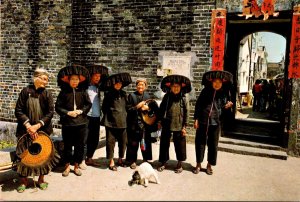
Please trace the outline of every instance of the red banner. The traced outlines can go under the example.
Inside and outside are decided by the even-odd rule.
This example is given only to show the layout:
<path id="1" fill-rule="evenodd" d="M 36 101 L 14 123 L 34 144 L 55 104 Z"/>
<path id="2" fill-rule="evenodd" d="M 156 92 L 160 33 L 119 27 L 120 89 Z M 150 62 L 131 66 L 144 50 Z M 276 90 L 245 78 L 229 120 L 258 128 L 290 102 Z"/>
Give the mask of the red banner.
<path id="1" fill-rule="evenodd" d="M 292 31 L 290 47 L 290 61 L 288 71 L 288 78 L 300 78 L 300 13 L 295 13 L 293 14 L 292 25 Z"/>
<path id="2" fill-rule="evenodd" d="M 212 70 L 223 70 L 224 62 L 224 55 L 225 43 L 226 23 L 226 18 L 224 15 L 218 14 L 218 10 L 214 19 L 213 32 L 213 37 L 212 41 L 213 47 L 212 45 L 213 51 L 212 66 Z"/>

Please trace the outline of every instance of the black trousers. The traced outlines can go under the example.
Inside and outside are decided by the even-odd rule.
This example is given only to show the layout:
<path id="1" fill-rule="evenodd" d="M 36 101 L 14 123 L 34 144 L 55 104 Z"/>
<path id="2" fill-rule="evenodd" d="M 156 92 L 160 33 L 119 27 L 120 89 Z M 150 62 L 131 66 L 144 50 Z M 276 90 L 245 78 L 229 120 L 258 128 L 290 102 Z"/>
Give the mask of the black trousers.
<path id="1" fill-rule="evenodd" d="M 209 125 L 208 130 L 208 132 L 207 129 L 207 125 L 205 124 L 200 124 L 199 127 L 196 132 L 195 142 L 196 158 L 196 162 L 198 163 L 202 163 L 204 158 L 206 145 L 207 143 L 208 150 L 207 159 L 208 163 L 212 165 L 216 165 L 218 146 L 218 145 L 220 130 L 221 129 L 220 125 Z M 206 130 L 207 131 L 207 135 L 206 132 Z"/>
<path id="2" fill-rule="evenodd" d="M 88 158 L 92 158 L 97 148 L 99 143 L 100 129 L 100 117 L 90 117 L 88 116 L 89 121 L 88 128 L 88 134 L 86 143 L 87 147 L 86 156 Z"/>
<path id="3" fill-rule="evenodd" d="M 126 153 L 126 161 L 131 162 L 136 162 L 137 160 L 138 151 L 143 135 L 143 130 L 138 130 L 134 131 L 129 129 L 127 131 L 127 135 L 128 141 Z M 146 149 L 143 151 L 141 151 L 143 158 L 143 160 L 152 160 L 152 150 L 151 133 L 147 131 L 145 131 L 145 141 Z"/>
<path id="4" fill-rule="evenodd" d="M 118 142 L 119 154 L 119 158 L 123 158 L 125 154 L 126 147 L 127 141 L 127 133 L 125 128 L 115 128 L 105 127 L 106 131 L 106 158 L 108 159 L 112 159 L 114 156 L 114 149 L 116 141 Z"/>
<path id="5" fill-rule="evenodd" d="M 176 159 L 179 161 L 185 161 L 186 159 L 186 137 L 184 136 L 182 136 L 181 131 L 174 131 L 166 130 L 162 129 L 162 132 L 160 142 L 159 161 L 159 162 L 164 163 L 168 161 L 170 157 L 169 158 L 169 153 L 170 141 L 173 134 L 173 139 L 175 150 L 176 155 Z"/>
<path id="6" fill-rule="evenodd" d="M 74 163 L 78 163 L 79 164 L 82 162 L 84 153 L 84 140 L 86 136 L 87 132 L 87 124 L 83 124 L 85 125 L 75 126 L 62 126 L 62 134 L 64 145 L 64 159 L 65 163 L 71 163 L 72 160 L 74 160 Z M 74 153 L 72 152 L 72 148 L 74 145 Z"/>

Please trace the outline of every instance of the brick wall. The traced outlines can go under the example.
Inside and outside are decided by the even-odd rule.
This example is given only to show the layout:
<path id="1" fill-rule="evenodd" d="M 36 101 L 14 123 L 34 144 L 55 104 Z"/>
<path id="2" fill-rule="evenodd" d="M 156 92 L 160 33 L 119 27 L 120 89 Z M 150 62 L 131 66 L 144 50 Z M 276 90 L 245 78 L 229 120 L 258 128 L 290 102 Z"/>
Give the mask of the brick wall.
<path id="1" fill-rule="evenodd" d="M 70 1 L 46 1 L 44 0 L 40 1 L 4 0 L 1 4 L 1 47 L 0 70 L 0 119 L 3 121 L 15 121 L 14 110 L 17 97 L 22 88 L 32 81 L 32 72 L 38 66 L 46 68 L 51 74 L 49 85 L 49 89 L 53 90 L 53 94 L 57 93 L 56 75 L 59 69 L 66 65 L 68 49 L 70 43 L 67 38 L 66 29 L 71 23 L 71 5 Z"/>
<path id="2" fill-rule="evenodd" d="M 48 87 L 57 95 L 59 90 L 56 84 L 56 76 L 60 68 L 69 63 L 76 63 L 84 65 L 95 63 L 100 63 L 110 67 L 112 73 L 125 71 L 130 73 L 133 78 L 143 76 L 149 80 L 149 92 L 153 93 L 158 90 L 161 77 L 156 76 L 156 72 L 160 65 L 158 61 L 158 52 L 165 50 L 181 52 L 194 51 L 201 61 L 193 67 L 194 80 L 199 81 L 204 71 L 208 68 L 211 55 L 209 47 L 210 12 L 214 7 L 214 1 L 185 0 L 179 1 L 170 0 L 166 1 L 139 0 L 131 1 L 88 1 L 74 0 L 72 5 L 70 1 L 19 1 L 15 0 L 11 1 L 5 0 L 1 6 L 2 15 L 1 32 L 2 53 L 0 71 L 1 76 L 0 85 L 0 119 L 6 121 L 15 121 L 14 108 L 18 94 L 31 80 L 32 71 L 39 65 L 53 73 Z M 195 82 L 196 95 L 201 88 L 200 82 Z M 130 92 L 134 90 L 134 86 L 132 85 L 125 89 Z M 57 123 L 58 118 L 56 114 L 53 123 Z"/>

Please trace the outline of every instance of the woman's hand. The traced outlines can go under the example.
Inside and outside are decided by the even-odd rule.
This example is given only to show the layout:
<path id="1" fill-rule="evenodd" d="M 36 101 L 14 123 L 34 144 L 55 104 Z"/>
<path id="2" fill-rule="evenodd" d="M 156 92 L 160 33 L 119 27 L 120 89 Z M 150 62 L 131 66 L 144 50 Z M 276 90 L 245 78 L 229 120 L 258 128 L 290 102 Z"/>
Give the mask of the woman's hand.
<path id="1" fill-rule="evenodd" d="M 233 105 L 234 104 L 230 101 L 228 101 L 225 106 L 225 109 L 231 108 Z"/>
<path id="2" fill-rule="evenodd" d="M 198 129 L 199 125 L 197 118 L 194 122 L 194 128 L 197 129 Z"/>
<path id="3" fill-rule="evenodd" d="M 38 136 L 37 130 L 43 125 L 40 123 L 38 123 L 34 125 L 32 125 L 29 123 L 25 125 L 27 126 L 26 127 L 27 131 L 29 134 L 32 140 L 33 138 L 33 140 L 36 139 Z"/>
<path id="4" fill-rule="evenodd" d="M 67 115 L 72 117 L 75 118 L 78 116 L 78 112 L 75 111 L 77 110 L 73 111 L 69 111 L 67 114 Z"/>
<path id="5" fill-rule="evenodd" d="M 139 109 L 144 106 L 146 102 L 144 101 L 142 101 L 136 105 L 136 108 Z"/>
<path id="6" fill-rule="evenodd" d="M 141 107 L 142 111 L 146 111 L 149 110 L 149 106 L 148 105 L 144 105 Z"/>
<path id="7" fill-rule="evenodd" d="M 182 136 L 186 136 L 187 134 L 186 128 L 184 128 L 186 127 L 182 128 L 181 132 Z"/>

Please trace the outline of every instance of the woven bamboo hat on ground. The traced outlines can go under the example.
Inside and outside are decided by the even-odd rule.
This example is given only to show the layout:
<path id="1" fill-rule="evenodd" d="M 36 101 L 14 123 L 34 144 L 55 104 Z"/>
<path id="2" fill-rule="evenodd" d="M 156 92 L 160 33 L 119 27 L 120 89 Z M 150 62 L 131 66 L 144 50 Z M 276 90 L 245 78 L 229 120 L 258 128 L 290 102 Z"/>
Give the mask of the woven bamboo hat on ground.
<path id="1" fill-rule="evenodd" d="M 191 83 L 190 79 L 182 75 L 178 75 L 174 74 L 175 75 L 169 75 L 163 78 L 163 80 L 161 82 L 161 88 L 164 93 L 169 92 L 172 84 L 177 83 L 181 85 L 181 92 L 185 94 L 190 92 L 192 89 Z"/>

